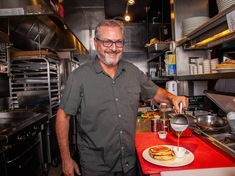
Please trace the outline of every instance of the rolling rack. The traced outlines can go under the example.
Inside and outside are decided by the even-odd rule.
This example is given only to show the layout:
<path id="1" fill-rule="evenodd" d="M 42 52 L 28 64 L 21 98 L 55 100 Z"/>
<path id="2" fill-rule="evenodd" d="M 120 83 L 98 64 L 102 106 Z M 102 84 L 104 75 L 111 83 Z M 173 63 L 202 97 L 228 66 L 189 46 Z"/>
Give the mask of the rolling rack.
<path id="1" fill-rule="evenodd" d="M 8 66 L 7 68 L 8 64 L 8 57 L 9 59 L 8 53 L 8 49 L 9 45 L 8 43 L 0 42 L 0 73 L 7 73 L 8 71 Z"/>
<path id="2" fill-rule="evenodd" d="M 10 109 L 17 109 L 38 110 L 42 112 L 48 113 L 48 126 L 46 134 L 43 140 L 43 144 L 45 163 L 45 170 L 47 170 L 48 164 L 52 163 L 57 162 L 58 158 L 58 151 L 59 151 L 56 139 L 55 130 L 55 122 L 56 112 L 59 106 L 60 98 L 60 70 L 58 57 L 55 53 L 51 54 L 50 52 L 46 51 L 20 51 L 22 52 L 17 52 L 11 57 L 10 64 L 10 76 L 9 80 L 10 94 L 11 101 L 10 102 Z"/>

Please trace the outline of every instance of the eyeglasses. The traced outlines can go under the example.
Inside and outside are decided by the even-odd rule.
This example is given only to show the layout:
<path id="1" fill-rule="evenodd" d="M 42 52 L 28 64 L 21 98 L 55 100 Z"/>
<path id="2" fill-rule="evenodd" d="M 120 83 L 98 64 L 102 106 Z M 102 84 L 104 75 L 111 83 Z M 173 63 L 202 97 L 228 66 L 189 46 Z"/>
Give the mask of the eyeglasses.
<path id="1" fill-rule="evenodd" d="M 111 47 L 114 43 L 115 45 L 115 46 L 119 48 L 123 48 L 124 47 L 124 43 L 126 43 L 122 40 L 113 41 L 108 39 L 104 40 L 97 38 L 95 38 L 97 41 L 102 42 L 103 46 L 106 47 Z"/>

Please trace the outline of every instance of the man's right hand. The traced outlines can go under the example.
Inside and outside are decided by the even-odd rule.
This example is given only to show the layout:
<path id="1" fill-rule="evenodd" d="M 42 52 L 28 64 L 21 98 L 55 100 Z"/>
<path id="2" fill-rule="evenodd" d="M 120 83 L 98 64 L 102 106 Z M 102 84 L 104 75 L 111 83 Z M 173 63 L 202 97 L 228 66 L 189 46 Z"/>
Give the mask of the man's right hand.
<path id="1" fill-rule="evenodd" d="M 76 162 L 71 158 L 72 159 L 70 159 L 63 161 L 62 162 L 62 170 L 64 174 L 64 176 L 74 176 L 74 171 L 77 175 L 81 175 L 80 169 L 79 168 Z"/>

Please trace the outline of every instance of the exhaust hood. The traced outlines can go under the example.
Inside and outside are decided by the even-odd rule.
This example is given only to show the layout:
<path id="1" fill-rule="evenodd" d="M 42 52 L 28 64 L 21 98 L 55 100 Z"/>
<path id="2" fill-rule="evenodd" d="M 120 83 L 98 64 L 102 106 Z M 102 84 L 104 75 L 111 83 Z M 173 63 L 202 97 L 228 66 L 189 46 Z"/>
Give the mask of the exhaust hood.
<path id="1" fill-rule="evenodd" d="M 6 0 L 1 0 L 0 5 L 0 31 L 9 34 L 9 40 L 13 43 L 13 47 L 23 50 L 35 50 L 45 48 L 56 50 L 63 50 L 76 51 L 81 54 L 87 53 L 87 50 L 79 40 L 71 31 L 64 22 L 55 11 L 51 9 L 47 3 L 43 0 L 16 0 L 12 1 Z"/>
<path id="2" fill-rule="evenodd" d="M 46 3 L 42 0 L 16 0 L 12 1 L 6 0 L 1 0 L 0 5 L 0 16 L 10 16 L 25 15 L 46 14 L 53 14 L 53 12 Z"/>
<path id="3" fill-rule="evenodd" d="M 206 94 L 207 97 L 211 100 L 226 113 L 233 112 L 235 112 L 235 94 L 227 94 L 219 92 L 207 91 Z"/>

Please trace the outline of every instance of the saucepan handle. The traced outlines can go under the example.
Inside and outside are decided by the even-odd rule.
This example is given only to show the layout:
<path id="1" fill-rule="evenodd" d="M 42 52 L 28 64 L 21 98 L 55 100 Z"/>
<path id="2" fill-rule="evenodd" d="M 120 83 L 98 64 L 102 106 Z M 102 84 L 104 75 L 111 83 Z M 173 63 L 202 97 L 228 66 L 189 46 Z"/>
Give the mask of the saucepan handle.
<path id="1" fill-rule="evenodd" d="M 179 104 L 179 114 L 182 114 L 183 104 L 181 101 Z"/>

